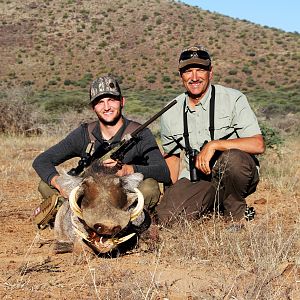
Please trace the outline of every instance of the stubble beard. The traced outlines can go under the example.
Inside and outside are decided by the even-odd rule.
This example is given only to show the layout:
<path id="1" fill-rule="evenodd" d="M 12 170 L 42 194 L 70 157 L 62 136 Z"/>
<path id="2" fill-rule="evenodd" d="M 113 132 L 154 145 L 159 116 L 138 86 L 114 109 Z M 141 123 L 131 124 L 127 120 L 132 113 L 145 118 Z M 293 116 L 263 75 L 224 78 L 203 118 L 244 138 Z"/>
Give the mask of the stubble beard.
<path id="1" fill-rule="evenodd" d="M 98 118 L 101 123 L 106 126 L 112 126 L 116 125 L 118 121 L 122 118 L 122 114 L 120 109 L 118 112 L 118 113 L 113 120 L 108 121 L 101 117 L 103 116 L 99 115 L 98 114 Z"/>

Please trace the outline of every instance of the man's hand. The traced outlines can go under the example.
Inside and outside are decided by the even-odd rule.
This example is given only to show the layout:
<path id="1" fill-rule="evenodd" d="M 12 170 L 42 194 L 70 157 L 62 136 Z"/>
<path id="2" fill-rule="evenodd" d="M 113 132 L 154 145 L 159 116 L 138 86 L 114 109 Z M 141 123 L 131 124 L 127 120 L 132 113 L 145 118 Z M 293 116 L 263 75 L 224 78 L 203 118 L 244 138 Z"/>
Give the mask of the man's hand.
<path id="1" fill-rule="evenodd" d="M 211 141 L 206 144 L 198 155 L 196 159 L 195 166 L 201 171 L 205 174 L 210 174 L 211 170 L 209 164 L 210 161 L 217 150 L 222 152 L 231 149 L 238 149 L 242 151 L 246 152 L 250 154 L 260 154 L 265 151 L 265 147 L 263 137 L 260 133 L 259 135 L 255 135 L 250 137 L 240 138 L 225 140 L 215 140 Z"/>
<path id="2" fill-rule="evenodd" d="M 129 175 L 134 173 L 134 170 L 132 165 L 127 165 L 125 164 L 121 166 L 123 167 L 119 170 L 118 171 L 116 174 L 118 176 L 124 176 Z"/>
<path id="3" fill-rule="evenodd" d="M 116 175 L 119 176 L 124 176 L 129 175 L 134 173 L 134 170 L 132 165 L 130 165 L 123 164 L 119 166 L 121 167 L 120 168 L 117 172 Z M 118 162 L 109 158 L 103 161 L 103 165 L 106 167 L 115 167 L 118 163 Z"/>
<path id="4" fill-rule="evenodd" d="M 106 167 L 111 168 L 116 166 L 117 165 L 117 161 L 110 158 L 107 159 L 102 162 L 104 167 Z"/>
<path id="5" fill-rule="evenodd" d="M 59 176 L 60 175 L 55 175 L 57 176 L 54 176 L 51 180 L 50 184 L 55 188 L 58 190 L 62 197 L 66 198 L 67 200 L 68 198 L 69 197 L 67 192 L 64 190 L 63 189 L 56 181 Z"/>
<path id="6" fill-rule="evenodd" d="M 195 160 L 195 164 L 196 168 L 200 170 L 202 172 L 207 175 L 211 173 L 210 164 L 209 166 L 210 161 L 215 153 L 216 150 L 214 146 L 214 141 L 210 141 L 212 142 L 209 142 L 205 145 L 197 156 Z"/>

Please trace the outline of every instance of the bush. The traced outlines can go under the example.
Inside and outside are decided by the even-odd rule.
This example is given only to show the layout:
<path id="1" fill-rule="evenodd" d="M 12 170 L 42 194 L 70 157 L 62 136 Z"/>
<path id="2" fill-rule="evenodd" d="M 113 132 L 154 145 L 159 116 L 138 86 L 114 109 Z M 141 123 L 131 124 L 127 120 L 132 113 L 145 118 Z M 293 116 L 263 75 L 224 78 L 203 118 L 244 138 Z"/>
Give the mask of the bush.
<path id="1" fill-rule="evenodd" d="M 260 126 L 262 133 L 265 142 L 266 148 L 276 148 L 282 144 L 283 143 L 283 139 L 279 133 L 279 131 L 271 127 L 265 123 L 261 123 Z"/>
<path id="2" fill-rule="evenodd" d="M 231 75 L 236 75 L 237 74 L 237 70 L 236 69 L 232 69 L 228 71 L 228 74 Z"/>
<path id="3" fill-rule="evenodd" d="M 29 135 L 41 133 L 41 130 L 38 126 L 38 120 L 39 114 L 37 114 L 37 109 L 30 103 L 30 99 L 32 95 L 31 89 L 27 86 L 28 87 L 23 87 L 15 88 L 6 91 L 0 95 L 0 133 L 9 134 L 22 134 Z"/>
<path id="4" fill-rule="evenodd" d="M 162 79 L 162 81 L 166 83 L 166 82 L 170 82 L 171 80 L 169 76 L 165 75 L 164 75 Z"/>
<path id="5" fill-rule="evenodd" d="M 145 79 L 146 79 L 148 83 L 155 83 L 157 78 L 156 77 L 155 75 L 148 75 L 150 76 L 146 76 Z"/>

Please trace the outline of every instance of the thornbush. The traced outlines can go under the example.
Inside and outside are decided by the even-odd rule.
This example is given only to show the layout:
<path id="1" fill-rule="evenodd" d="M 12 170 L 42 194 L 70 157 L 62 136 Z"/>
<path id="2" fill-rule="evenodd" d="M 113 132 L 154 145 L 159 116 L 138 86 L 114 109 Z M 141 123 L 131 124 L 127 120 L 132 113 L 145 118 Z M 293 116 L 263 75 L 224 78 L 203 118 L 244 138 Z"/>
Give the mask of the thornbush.
<path id="1" fill-rule="evenodd" d="M 34 107 L 29 100 L 32 95 L 31 87 L 20 87 L 18 88 L 14 88 L 6 91 L 0 95 L 0 133 L 11 134 L 23 134 L 28 135 L 41 133 L 41 130 L 38 126 L 38 119 L 40 116 L 37 111 Z"/>

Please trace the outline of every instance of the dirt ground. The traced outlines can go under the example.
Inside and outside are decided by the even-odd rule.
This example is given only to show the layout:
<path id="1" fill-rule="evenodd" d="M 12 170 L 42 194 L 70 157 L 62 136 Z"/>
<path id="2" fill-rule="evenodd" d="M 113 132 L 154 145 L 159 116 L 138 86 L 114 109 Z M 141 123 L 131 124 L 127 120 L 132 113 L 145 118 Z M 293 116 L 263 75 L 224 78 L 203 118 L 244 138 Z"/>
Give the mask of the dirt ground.
<path id="1" fill-rule="evenodd" d="M 47 229 L 42 231 L 36 230 L 31 220 L 32 211 L 40 201 L 40 197 L 36 189 L 39 179 L 31 167 L 32 160 L 44 147 L 42 141 L 28 139 L 24 142 L 17 139 L 10 139 L 2 138 L 1 174 L 0 178 L 1 188 L 0 192 L 1 200 L 0 220 L 1 236 L 0 259 L 0 299 L 166 299 L 268 299 L 268 296 L 252 298 L 247 297 L 246 293 L 239 294 L 238 285 L 244 288 L 249 282 L 258 282 L 257 271 L 241 269 L 237 270 L 220 263 L 220 258 L 212 259 L 201 259 L 198 254 L 179 257 L 176 253 L 176 241 L 172 240 L 170 231 L 162 229 L 160 247 L 152 251 L 147 251 L 139 248 L 123 256 L 112 259 L 106 259 L 102 258 L 90 259 L 83 254 L 79 257 L 69 254 L 54 255 L 52 251 L 53 245 L 53 232 Z M 282 192 L 270 189 L 263 181 L 257 192 L 247 200 L 256 207 L 257 215 L 257 222 L 270 214 L 294 210 L 294 214 L 287 214 L 285 218 L 291 228 L 299 225 L 299 194 L 289 194 L 286 198 Z M 270 299 L 300 299 L 300 256 L 297 262 L 294 257 L 287 257 L 285 262 L 276 267 L 276 273 L 272 278 L 273 283 L 272 287 L 277 289 L 276 293 L 269 291 Z M 177 245 L 182 242 L 183 236 L 177 236 Z M 20 151 L 14 150 L 17 144 Z M 284 247 L 288 247 L 287 243 L 283 242 Z M 183 250 L 190 254 L 189 249 Z"/>

